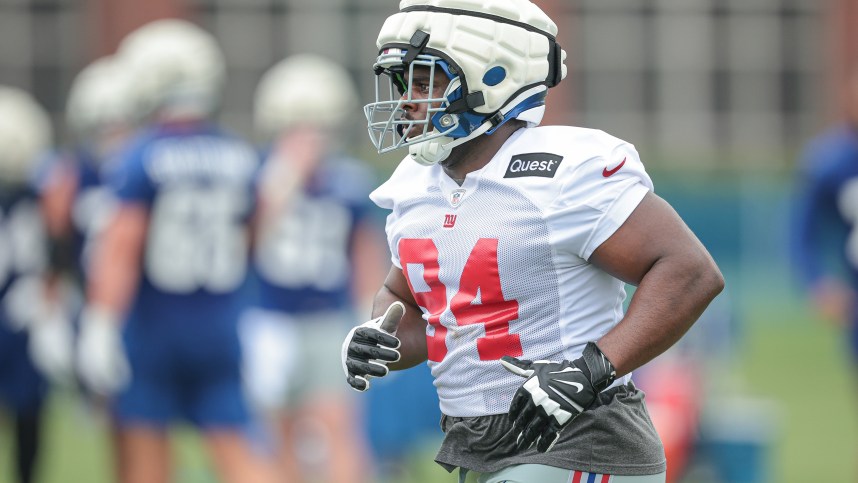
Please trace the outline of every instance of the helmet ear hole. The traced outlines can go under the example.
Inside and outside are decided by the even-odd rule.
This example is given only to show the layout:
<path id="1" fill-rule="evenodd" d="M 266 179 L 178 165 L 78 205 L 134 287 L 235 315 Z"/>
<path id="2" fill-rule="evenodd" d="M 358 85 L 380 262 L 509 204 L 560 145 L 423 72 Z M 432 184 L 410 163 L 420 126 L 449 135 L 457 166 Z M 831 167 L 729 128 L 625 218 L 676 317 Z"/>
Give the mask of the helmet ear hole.
<path id="1" fill-rule="evenodd" d="M 506 77 L 506 69 L 501 66 L 495 66 L 488 70 L 484 75 L 482 81 L 485 85 L 490 86 L 495 86 L 502 82 Z"/>

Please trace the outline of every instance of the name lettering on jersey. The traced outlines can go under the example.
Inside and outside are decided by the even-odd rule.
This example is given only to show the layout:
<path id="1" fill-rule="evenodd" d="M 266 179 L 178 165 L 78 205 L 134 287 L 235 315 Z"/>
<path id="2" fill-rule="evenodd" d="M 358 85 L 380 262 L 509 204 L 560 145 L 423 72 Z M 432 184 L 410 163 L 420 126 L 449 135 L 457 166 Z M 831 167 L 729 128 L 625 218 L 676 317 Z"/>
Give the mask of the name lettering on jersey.
<path id="1" fill-rule="evenodd" d="M 505 173 L 504 178 L 512 178 L 534 176 L 540 177 L 553 178 L 564 156 L 547 153 L 526 153 L 513 156 Z"/>
<path id="2" fill-rule="evenodd" d="M 462 189 L 456 189 L 451 193 L 450 202 L 451 206 L 455 208 L 462 202 L 466 190 Z"/>
<path id="3" fill-rule="evenodd" d="M 457 216 L 458 215 L 452 214 L 445 214 L 444 222 L 443 227 L 446 228 L 453 228 L 456 222 Z"/>

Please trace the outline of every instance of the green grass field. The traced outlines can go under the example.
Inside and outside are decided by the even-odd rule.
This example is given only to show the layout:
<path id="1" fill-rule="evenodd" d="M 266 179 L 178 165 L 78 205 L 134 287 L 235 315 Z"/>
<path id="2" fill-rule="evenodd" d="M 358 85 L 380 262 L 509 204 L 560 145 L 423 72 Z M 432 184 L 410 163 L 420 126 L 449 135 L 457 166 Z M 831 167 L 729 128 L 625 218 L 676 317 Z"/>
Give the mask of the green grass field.
<path id="1" fill-rule="evenodd" d="M 836 482 L 852 483 L 858 481 L 858 387 L 855 374 L 849 370 L 851 363 L 842 331 L 819 322 L 802 310 L 792 311 L 783 310 L 767 313 L 751 314 L 747 341 L 744 353 L 744 371 L 749 390 L 756 394 L 773 399 L 782 406 L 780 435 L 774 447 L 771 462 L 774 483 Z"/>
<path id="2" fill-rule="evenodd" d="M 760 310 L 748 315 L 741 358 L 726 370 L 734 372 L 744 394 L 774 401 L 777 407 L 778 428 L 769 459 L 772 483 L 858 482 L 858 416 L 858 386 L 847 370 L 849 360 L 841 332 L 816 322 L 804 310 L 782 307 L 776 310 Z M 46 483 L 110 483 L 109 443 L 105 434 L 103 421 L 77 403 L 71 395 L 59 391 L 51 400 L 46 437 L 46 445 L 40 481 Z M 178 431 L 176 445 L 179 483 L 199 483 L 215 481 L 194 435 L 187 431 Z M 455 475 L 449 476 L 431 462 L 432 453 L 431 447 L 415 457 L 407 483 L 446 481 L 455 481 Z M 0 482 L 11 482 L 9 430 L 0 431 Z"/>

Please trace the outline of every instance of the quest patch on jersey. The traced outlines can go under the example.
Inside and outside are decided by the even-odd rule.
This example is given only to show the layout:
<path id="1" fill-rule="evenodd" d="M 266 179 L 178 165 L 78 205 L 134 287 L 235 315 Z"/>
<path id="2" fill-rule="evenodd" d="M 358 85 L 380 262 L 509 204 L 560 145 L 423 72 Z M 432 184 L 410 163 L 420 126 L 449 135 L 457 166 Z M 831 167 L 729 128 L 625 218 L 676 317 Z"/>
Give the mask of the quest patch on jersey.
<path id="1" fill-rule="evenodd" d="M 504 177 L 505 178 L 512 178 L 533 176 L 553 178 L 564 156 L 547 153 L 526 153 L 512 156 Z"/>

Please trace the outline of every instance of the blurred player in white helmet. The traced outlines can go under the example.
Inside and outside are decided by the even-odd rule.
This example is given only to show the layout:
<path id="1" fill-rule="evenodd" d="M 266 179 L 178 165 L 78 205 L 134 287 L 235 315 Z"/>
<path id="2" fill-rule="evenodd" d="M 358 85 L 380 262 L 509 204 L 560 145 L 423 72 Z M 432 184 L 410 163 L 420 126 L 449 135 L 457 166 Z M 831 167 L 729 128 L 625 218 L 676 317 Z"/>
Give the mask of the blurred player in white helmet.
<path id="1" fill-rule="evenodd" d="M 218 104 L 225 73 L 223 57 L 215 38 L 194 24 L 181 20 L 159 20 L 140 27 L 123 39 L 117 54 L 134 79 L 135 93 L 150 121 L 119 155 L 108 182 L 118 205 L 101 234 L 88 269 L 87 305 L 82 313 L 78 363 L 82 378 L 92 391 L 112 398 L 112 411 L 118 435 L 119 482 L 165 482 L 171 480 L 169 429 L 176 422 L 185 421 L 201 431 L 215 468 L 224 482 L 272 482 L 273 470 L 254 452 L 244 434 L 250 418 L 242 390 L 237 320 L 243 305 L 249 243 L 248 224 L 255 204 L 254 177 L 259 164 L 251 146 L 213 125 L 209 120 Z"/>
<path id="2" fill-rule="evenodd" d="M 365 108 L 372 140 L 380 152 L 406 146 L 410 152 L 387 181 L 370 195 L 374 202 L 391 211 L 387 219 L 387 236 L 394 266 L 376 296 L 372 320 L 350 331 L 342 347 L 342 363 L 349 385 L 360 391 L 368 390 L 372 379 L 428 360 L 439 396 L 445 437 L 435 460 L 446 468 L 479 473 L 479 482 L 520 481 L 547 483 L 576 481 L 662 482 L 666 479 L 663 447 L 647 415 L 642 394 L 631 380 L 631 371 L 660 354 L 680 338 L 723 287 L 723 278 L 711 257 L 670 206 L 653 193 L 651 181 L 633 145 L 597 130 L 563 126 L 540 127 L 546 92 L 566 76 L 565 54 L 556 41 L 557 26 L 529 0 L 402 0 L 399 12 L 387 18 L 377 39 L 377 99 Z M 626 283 L 638 286 L 626 314 L 622 313 Z"/>
<path id="3" fill-rule="evenodd" d="M 69 92 L 66 107 L 66 121 L 74 140 L 74 147 L 69 155 L 60 159 L 49 177 L 46 199 L 49 227 L 56 244 L 53 255 L 55 267 L 60 270 L 72 272 L 79 283 L 84 283 L 88 261 L 93 245 L 115 206 L 106 182 L 110 171 L 115 167 L 116 156 L 129 140 L 142 116 L 134 80 L 127 66 L 116 56 L 108 56 L 96 60 L 85 67 L 76 77 Z"/>
<path id="4" fill-rule="evenodd" d="M 276 418 L 285 482 L 320 481 L 343 483 L 367 481 L 368 476 L 354 400 L 341 384 L 339 364 L 327 356 L 338 350 L 342 331 L 354 324 L 354 305 L 370 303 L 375 287 L 383 280 L 385 267 L 384 240 L 376 207 L 367 198 L 375 182 L 373 174 L 362 162 L 340 154 L 346 125 L 358 111 L 356 88 L 347 70 L 332 61 L 318 55 L 302 54 L 286 58 L 268 69 L 256 89 L 254 112 L 257 130 L 269 143 L 260 177 L 259 217 L 253 266 L 259 295 L 256 307 L 243 318 L 242 333 L 247 363 L 245 372 L 250 396 L 257 406 Z"/>
<path id="5" fill-rule="evenodd" d="M 45 340 L 55 338 L 52 321 L 46 320 L 44 273 L 47 266 L 47 239 L 39 208 L 39 199 L 36 180 L 40 162 L 51 146 L 52 129 L 48 115 L 29 93 L 13 87 L 0 86 L 0 409 L 7 410 L 14 425 L 13 440 L 15 474 L 11 481 L 27 483 L 37 480 L 35 472 L 40 440 L 39 435 L 47 387 L 44 370 L 53 368 L 54 356 L 62 358 L 62 354 L 46 354 L 40 351 Z M 4 480 L 13 475 L 3 475 Z"/>
<path id="6" fill-rule="evenodd" d="M 114 207 L 105 179 L 113 157 L 132 133 L 139 111 L 133 91 L 133 83 L 128 72 L 114 56 L 99 58 L 85 67 L 76 77 L 69 92 L 66 107 L 66 122 L 74 138 L 73 149 L 53 157 L 40 182 L 41 205 L 50 242 L 49 258 L 50 266 L 48 279 L 52 317 L 59 329 L 68 332 L 67 336 L 48 339 L 42 350 L 47 354 L 57 354 L 53 378 L 62 381 L 70 380 L 74 371 L 71 356 L 71 319 L 76 319 L 80 312 L 88 256 L 100 230 Z"/>

